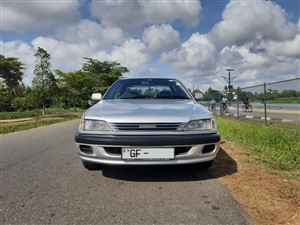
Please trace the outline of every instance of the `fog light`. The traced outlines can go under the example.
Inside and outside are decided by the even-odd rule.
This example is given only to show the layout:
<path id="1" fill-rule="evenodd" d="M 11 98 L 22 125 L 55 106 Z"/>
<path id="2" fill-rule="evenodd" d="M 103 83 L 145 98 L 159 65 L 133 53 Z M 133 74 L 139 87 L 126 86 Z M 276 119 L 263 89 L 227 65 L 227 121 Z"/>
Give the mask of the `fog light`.
<path id="1" fill-rule="evenodd" d="M 209 145 L 205 145 L 202 151 L 203 154 L 205 154 L 213 152 L 215 148 L 215 144 L 211 144 Z"/>
<path id="2" fill-rule="evenodd" d="M 93 154 L 93 150 L 91 146 L 85 145 L 80 145 L 79 147 L 81 152 L 87 154 Z"/>

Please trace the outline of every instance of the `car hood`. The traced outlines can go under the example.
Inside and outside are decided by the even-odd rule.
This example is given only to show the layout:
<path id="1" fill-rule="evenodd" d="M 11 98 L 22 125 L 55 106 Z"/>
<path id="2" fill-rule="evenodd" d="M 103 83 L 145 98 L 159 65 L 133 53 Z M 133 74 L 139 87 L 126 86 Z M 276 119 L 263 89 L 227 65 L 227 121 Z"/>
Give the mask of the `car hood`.
<path id="1" fill-rule="evenodd" d="M 136 99 L 118 99 L 114 100 L 102 100 L 96 104 L 87 111 L 84 116 L 87 119 L 103 120 L 112 123 L 162 123 L 181 122 L 179 123 L 187 122 L 191 120 L 199 119 L 212 118 L 211 114 L 206 108 L 199 104 L 191 100 L 148 99 L 144 100 Z"/>

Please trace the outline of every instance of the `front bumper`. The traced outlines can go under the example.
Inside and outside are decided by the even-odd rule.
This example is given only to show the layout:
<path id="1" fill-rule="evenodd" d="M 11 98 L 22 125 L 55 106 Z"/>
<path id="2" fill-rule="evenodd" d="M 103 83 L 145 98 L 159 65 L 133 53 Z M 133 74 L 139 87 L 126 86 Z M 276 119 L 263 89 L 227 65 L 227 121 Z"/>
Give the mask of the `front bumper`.
<path id="1" fill-rule="evenodd" d="M 167 165 L 188 164 L 204 162 L 213 160 L 216 157 L 219 150 L 220 135 L 218 133 L 210 134 L 173 135 L 105 135 L 87 134 L 77 133 L 75 137 L 76 147 L 81 159 L 85 161 L 102 164 L 115 165 Z M 115 152 L 113 153 L 106 150 L 110 148 L 119 149 L 123 147 L 141 147 L 145 148 L 150 147 L 174 147 L 174 149 L 183 148 L 187 150 L 174 155 L 174 159 L 168 160 L 123 160 L 120 152 Z M 83 151 L 83 146 L 90 149 L 92 151 Z"/>

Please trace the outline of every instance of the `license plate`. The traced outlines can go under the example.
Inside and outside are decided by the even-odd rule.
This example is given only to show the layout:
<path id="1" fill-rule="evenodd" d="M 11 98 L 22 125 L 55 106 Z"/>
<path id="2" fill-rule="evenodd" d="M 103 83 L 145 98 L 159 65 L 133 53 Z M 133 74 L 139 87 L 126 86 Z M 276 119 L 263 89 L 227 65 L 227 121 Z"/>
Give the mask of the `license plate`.
<path id="1" fill-rule="evenodd" d="M 142 160 L 155 160 L 155 159 L 159 160 L 163 160 L 174 159 L 174 148 L 138 148 L 132 147 L 134 148 L 122 148 L 122 159 L 131 160 L 137 160 L 135 159 Z"/>

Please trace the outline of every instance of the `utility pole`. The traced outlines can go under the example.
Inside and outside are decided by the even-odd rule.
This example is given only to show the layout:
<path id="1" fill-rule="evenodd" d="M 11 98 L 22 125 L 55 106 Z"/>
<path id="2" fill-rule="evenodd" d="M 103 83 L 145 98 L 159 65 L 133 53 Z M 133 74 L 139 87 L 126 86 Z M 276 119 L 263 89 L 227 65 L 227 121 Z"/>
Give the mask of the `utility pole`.
<path id="1" fill-rule="evenodd" d="M 235 70 L 231 68 L 225 68 L 226 71 L 228 71 L 228 78 L 223 76 L 220 77 L 224 78 L 227 82 L 228 83 L 229 95 L 229 104 L 230 106 L 231 99 L 232 95 L 231 97 L 232 86 L 231 84 L 234 79 L 238 77 L 239 76 L 231 77 L 231 73 L 230 72 Z"/>

